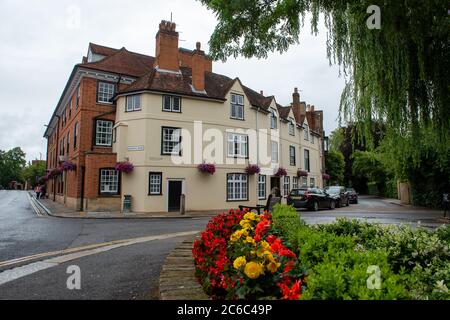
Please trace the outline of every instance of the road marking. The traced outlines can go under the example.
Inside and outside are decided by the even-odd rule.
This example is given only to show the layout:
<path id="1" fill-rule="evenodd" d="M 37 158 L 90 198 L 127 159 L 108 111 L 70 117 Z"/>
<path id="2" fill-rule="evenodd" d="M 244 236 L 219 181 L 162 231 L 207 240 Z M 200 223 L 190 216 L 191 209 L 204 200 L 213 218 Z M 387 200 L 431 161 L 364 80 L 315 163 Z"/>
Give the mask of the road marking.
<path id="1" fill-rule="evenodd" d="M 72 253 L 67 254 L 37 262 L 31 263 L 27 265 L 11 269 L 0 273 L 0 285 L 7 283 L 43 270 L 51 268 L 67 262 L 108 251 L 122 247 L 148 242 L 167 239 L 195 235 L 201 231 L 190 231 L 188 232 L 184 232 L 135 238 L 126 240 L 121 240 L 109 242 L 105 244 L 92 245 L 83 247 L 70 249 Z M 20 258 L 4 262 L 3 265 L 14 264 L 10 262 L 20 260 Z M 21 258 L 30 260 L 36 259 L 37 254 L 34 258 L 27 257 Z M 43 253 L 42 257 L 49 254 L 50 253 Z M 80 252 L 79 248 L 86 248 Z M 72 252 L 77 248 L 79 252 Z M 28 260 L 23 260 L 19 262 L 27 261 Z M 65 253 L 69 252 L 65 249 Z M 85 249 L 89 247 L 92 249 Z"/>

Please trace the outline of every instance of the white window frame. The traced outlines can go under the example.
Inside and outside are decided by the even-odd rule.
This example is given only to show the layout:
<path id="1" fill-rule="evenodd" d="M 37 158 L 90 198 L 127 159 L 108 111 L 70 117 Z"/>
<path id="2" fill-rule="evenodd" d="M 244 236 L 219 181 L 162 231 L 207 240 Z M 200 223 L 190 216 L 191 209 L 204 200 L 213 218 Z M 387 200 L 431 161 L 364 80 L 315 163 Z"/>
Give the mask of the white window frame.
<path id="1" fill-rule="evenodd" d="M 288 176 L 284 176 L 283 183 L 283 194 L 284 196 L 288 196 L 290 191 L 290 177 Z"/>
<path id="2" fill-rule="evenodd" d="M 301 187 L 307 187 L 308 185 L 308 178 L 306 177 L 301 177 Z"/>
<path id="3" fill-rule="evenodd" d="M 289 160 L 290 166 L 294 166 L 295 168 L 297 161 L 296 154 L 296 150 L 295 146 L 289 146 Z M 292 152 L 293 150 L 293 154 Z M 292 158 L 293 156 L 293 160 Z"/>
<path id="4" fill-rule="evenodd" d="M 299 178 L 294 176 L 293 178 L 292 176 L 292 189 L 298 189 L 299 187 Z"/>
<path id="5" fill-rule="evenodd" d="M 177 96 L 167 95 L 163 95 L 162 102 L 162 109 L 164 112 L 168 112 L 181 113 L 181 107 L 182 101 L 181 97 Z M 166 101 L 169 101 L 169 106 L 166 105 Z M 175 104 L 175 101 L 178 101 L 178 105 Z"/>
<path id="6" fill-rule="evenodd" d="M 308 149 L 304 149 L 304 164 L 305 170 L 309 172 L 311 171 L 311 167 L 310 152 Z M 308 157 L 305 156 L 308 155 Z M 308 158 L 308 162 L 307 160 Z"/>
<path id="7" fill-rule="evenodd" d="M 310 136 L 309 130 L 309 126 L 306 124 L 304 124 L 304 139 L 305 141 L 309 141 L 309 134 Z"/>
<path id="8" fill-rule="evenodd" d="M 181 128 L 167 127 L 162 127 L 161 134 L 162 134 L 161 139 L 161 154 L 164 155 L 181 155 Z"/>
<path id="9" fill-rule="evenodd" d="M 266 185 L 267 179 L 266 175 L 261 175 L 261 173 L 258 177 L 258 199 L 261 200 L 265 200 L 267 196 L 266 193 Z"/>
<path id="10" fill-rule="evenodd" d="M 118 195 L 119 193 L 119 172 L 114 169 L 108 168 L 102 168 L 101 170 L 100 168 L 99 181 L 99 185 L 100 183 L 99 189 L 100 195 Z M 107 190 L 106 186 L 108 186 Z"/>
<path id="11" fill-rule="evenodd" d="M 248 135 L 228 132 L 227 135 L 227 156 L 229 157 L 242 158 L 247 158 L 248 156 L 248 148 L 249 150 L 248 141 Z"/>
<path id="12" fill-rule="evenodd" d="M 100 119 L 96 120 L 95 129 L 95 145 L 98 146 L 107 147 L 111 147 L 112 145 L 112 137 L 114 122 L 109 120 L 105 120 Z"/>
<path id="13" fill-rule="evenodd" d="M 295 122 L 291 117 L 289 120 L 289 135 L 294 136 L 295 136 Z"/>
<path id="14" fill-rule="evenodd" d="M 141 101 L 141 95 L 139 94 L 137 95 L 131 95 L 126 97 L 126 102 L 125 111 L 128 112 L 140 111 L 142 110 Z"/>
<path id="15" fill-rule="evenodd" d="M 74 126 L 74 144 L 73 148 L 75 149 L 77 148 L 78 129 L 78 122 L 76 122 Z"/>
<path id="16" fill-rule="evenodd" d="M 108 104 L 112 104 L 112 98 L 114 97 L 115 91 L 115 84 L 107 82 L 100 81 L 98 82 L 97 91 L 98 89 L 97 96 L 97 103 Z"/>
<path id="17" fill-rule="evenodd" d="M 278 142 L 275 141 L 271 141 L 271 162 L 277 164 L 275 163 L 279 163 L 279 157 Z"/>
<path id="18" fill-rule="evenodd" d="M 231 94 L 231 105 L 230 118 L 233 119 L 240 120 L 244 120 L 244 96 L 240 94 Z"/>
<path id="19" fill-rule="evenodd" d="M 162 195 L 162 173 L 160 172 L 150 172 L 149 175 L 149 195 Z"/>
<path id="20" fill-rule="evenodd" d="M 310 188 L 315 188 L 316 187 L 316 183 L 315 178 L 310 178 Z"/>
<path id="21" fill-rule="evenodd" d="M 278 129 L 278 117 L 276 111 L 273 109 L 271 109 L 270 112 L 270 128 L 275 130 Z"/>
<path id="22" fill-rule="evenodd" d="M 248 175 L 241 173 L 232 173 L 227 175 L 227 201 L 248 201 Z"/>

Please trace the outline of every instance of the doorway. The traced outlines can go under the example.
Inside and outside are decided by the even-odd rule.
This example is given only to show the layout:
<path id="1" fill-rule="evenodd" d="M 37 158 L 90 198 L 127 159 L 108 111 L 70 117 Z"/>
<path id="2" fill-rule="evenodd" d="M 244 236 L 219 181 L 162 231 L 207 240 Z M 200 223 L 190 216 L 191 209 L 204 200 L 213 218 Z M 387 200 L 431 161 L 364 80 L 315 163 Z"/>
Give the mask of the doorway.
<path id="1" fill-rule="evenodd" d="M 270 191 L 271 193 L 274 188 L 277 188 L 279 192 L 281 192 L 280 185 L 280 178 L 278 177 L 271 177 L 270 184 Z M 281 195 L 276 195 L 279 196 Z"/>
<path id="2" fill-rule="evenodd" d="M 180 200 L 182 192 L 182 186 L 183 182 L 181 181 L 175 181 L 169 180 L 168 183 L 168 211 L 171 212 L 179 211 L 181 205 Z"/>

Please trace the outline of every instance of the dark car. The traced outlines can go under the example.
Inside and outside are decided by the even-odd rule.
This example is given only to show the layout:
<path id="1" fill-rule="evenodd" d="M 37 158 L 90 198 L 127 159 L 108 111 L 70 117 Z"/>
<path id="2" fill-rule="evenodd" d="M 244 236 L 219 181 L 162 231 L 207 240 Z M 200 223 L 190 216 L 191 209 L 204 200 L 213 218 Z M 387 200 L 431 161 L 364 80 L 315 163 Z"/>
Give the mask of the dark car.
<path id="1" fill-rule="evenodd" d="M 331 209 L 335 209 L 335 201 L 321 189 L 313 188 L 301 188 L 299 189 L 293 189 L 287 198 L 287 204 L 295 207 L 296 208 L 306 208 L 310 210 L 317 211 L 321 208 Z"/>
<path id="2" fill-rule="evenodd" d="M 350 204 L 351 203 L 359 204 L 358 203 L 358 194 L 355 189 L 351 188 L 348 188 L 346 189 Z"/>
<path id="3" fill-rule="evenodd" d="M 332 186 L 326 188 L 325 191 L 330 197 L 334 199 L 336 203 L 336 207 L 338 207 L 349 206 L 350 202 L 349 199 L 348 194 L 345 187 L 339 186 Z"/>

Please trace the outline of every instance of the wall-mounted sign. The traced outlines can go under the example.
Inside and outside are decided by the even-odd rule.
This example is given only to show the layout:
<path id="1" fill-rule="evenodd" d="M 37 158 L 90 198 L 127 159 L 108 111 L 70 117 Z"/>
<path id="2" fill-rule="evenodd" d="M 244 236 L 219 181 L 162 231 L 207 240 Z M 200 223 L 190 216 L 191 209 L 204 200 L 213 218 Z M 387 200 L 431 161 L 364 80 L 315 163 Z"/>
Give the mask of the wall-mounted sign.
<path id="1" fill-rule="evenodd" d="M 144 151 L 144 146 L 128 146 L 128 151 Z"/>

